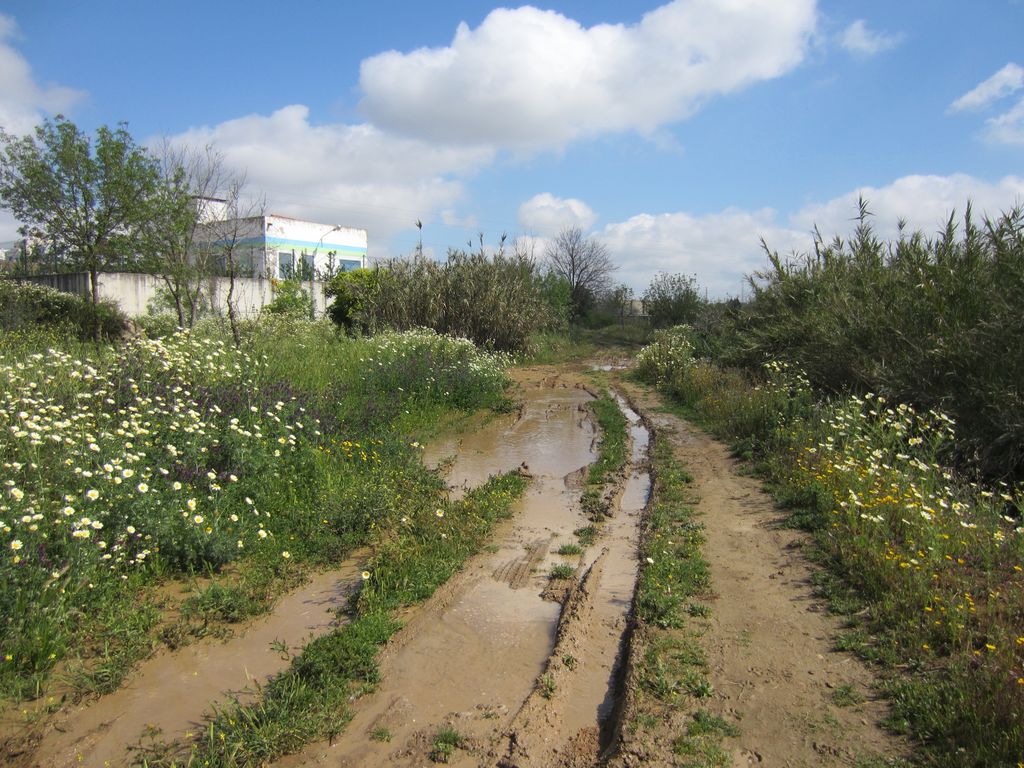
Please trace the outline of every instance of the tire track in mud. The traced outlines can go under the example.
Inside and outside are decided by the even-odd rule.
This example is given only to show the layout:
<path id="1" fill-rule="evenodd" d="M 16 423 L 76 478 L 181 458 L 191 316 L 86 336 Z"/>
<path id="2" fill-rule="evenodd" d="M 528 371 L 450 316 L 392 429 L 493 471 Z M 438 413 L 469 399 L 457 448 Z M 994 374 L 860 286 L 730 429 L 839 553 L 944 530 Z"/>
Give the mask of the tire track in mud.
<path id="1" fill-rule="evenodd" d="M 496 530 L 494 551 L 477 556 L 417 611 L 381 654 L 379 690 L 354 703 L 351 723 L 333 744 L 320 743 L 279 761 L 278 766 L 330 765 L 363 767 L 428 765 L 433 738 L 444 727 L 455 728 L 463 744 L 447 758 L 451 765 L 516 765 L 594 764 L 601 746 L 601 723 L 615 720 L 617 672 L 635 584 L 637 529 L 648 487 L 638 478 L 636 491 L 617 494 L 628 501 L 603 526 L 603 535 L 578 564 L 579 579 L 566 601 L 567 608 L 544 599 L 549 564 L 566 561 L 552 552 L 561 543 L 573 542 L 572 531 L 589 522 L 578 505 L 581 470 L 595 458 L 596 429 L 585 405 L 592 397 L 580 383 L 547 369 L 516 371 L 525 405 L 515 421 L 500 420 L 428 450 L 428 464 L 455 455 L 449 482 L 455 489 L 476 485 L 491 474 L 522 466 L 534 479 L 514 518 Z"/>
<path id="2" fill-rule="evenodd" d="M 143 739 L 169 742 L 178 739 L 188 743 L 193 734 L 201 732 L 211 706 L 232 697 L 244 702 L 254 700 L 257 688 L 289 666 L 292 657 L 284 650 L 298 648 L 337 627 L 336 613 L 361 581 L 360 574 L 369 553 L 360 549 L 336 569 L 314 575 L 309 582 L 281 598 L 271 612 L 252 621 L 226 642 L 210 637 L 172 651 L 162 652 L 141 663 L 119 690 L 69 710 L 49 725 L 31 759 L 27 755 L 22 765 L 44 768 L 116 768 L 134 763 L 145 755 L 134 749 Z"/>
<path id="3" fill-rule="evenodd" d="M 493 572 L 493 576 L 496 580 L 506 583 L 513 589 L 519 589 L 528 585 L 530 579 L 537 567 L 548 553 L 551 545 L 551 537 L 536 540 L 528 545 L 527 553 L 522 557 L 505 562 Z"/>
<path id="4" fill-rule="evenodd" d="M 559 622 L 556 641 L 538 685 L 500 736 L 498 755 L 486 764 L 495 768 L 582 768 L 595 765 L 616 748 L 633 620 L 632 611 L 638 573 L 638 551 L 641 523 L 648 504 L 651 484 L 648 468 L 649 432 L 642 419 L 621 396 L 615 396 L 630 426 L 631 459 L 624 480 L 612 494 L 610 516 L 602 523 L 598 554 L 583 560 L 578 571 L 580 577 L 567 596 Z"/>
<path id="5" fill-rule="evenodd" d="M 733 766 L 854 766 L 862 759 L 908 757 L 911 750 L 903 740 L 884 731 L 879 724 L 888 714 L 888 705 L 873 693 L 875 679 L 870 669 L 850 654 L 834 650 L 833 639 L 842 625 L 840 617 L 830 616 L 810 585 L 813 568 L 801 551 L 807 536 L 785 526 L 785 514 L 776 507 L 758 479 L 740 474 L 738 463 L 726 446 L 679 418 L 663 411 L 658 397 L 647 390 L 623 383 L 623 387 L 650 416 L 659 440 L 670 440 L 677 458 L 693 476 L 693 487 L 706 538 L 704 553 L 711 572 L 710 619 L 692 621 L 707 658 L 711 696 L 676 709 L 655 727 L 624 735 L 619 751 L 606 764 L 612 768 L 676 765 L 680 757 L 673 753 L 673 740 L 691 724 L 697 707 L 738 724 L 738 735 L 726 738 L 723 745 Z M 833 695 L 843 687 L 865 695 L 865 701 L 854 706 L 838 706 Z M 634 694 L 639 682 L 632 680 L 625 703 L 624 719 L 632 720 L 638 711 Z M 636 661 L 645 653 L 643 631 L 630 651 Z"/>

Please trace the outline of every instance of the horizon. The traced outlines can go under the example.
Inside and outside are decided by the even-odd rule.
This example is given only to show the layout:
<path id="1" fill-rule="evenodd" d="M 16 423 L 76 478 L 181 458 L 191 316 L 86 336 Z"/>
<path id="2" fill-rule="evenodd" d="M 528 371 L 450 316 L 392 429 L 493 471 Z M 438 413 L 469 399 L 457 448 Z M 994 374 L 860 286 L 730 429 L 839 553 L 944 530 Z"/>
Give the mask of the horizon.
<path id="1" fill-rule="evenodd" d="M 276 214 L 368 230 L 370 259 L 412 253 L 422 232 L 424 253 L 437 257 L 476 239 L 533 238 L 538 249 L 564 226 L 577 226 L 607 245 L 619 268 L 612 278 L 640 294 L 656 273 L 695 275 L 702 289 L 717 298 L 742 295 L 745 277 L 766 265 L 760 239 L 781 253 L 810 251 L 815 225 L 826 239 L 851 232 L 859 198 L 866 198 L 878 236 L 893 239 L 900 219 L 931 237 L 971 201 L 977 216 L 996 217 L 1024 202 L 1024 65 L 1019 42 L 1024 3 L 1004 0 L 969 15 L 953 2 L 864 3 L 683 0 L 637 4 L 558 2 L 510 8 L 470 1 L 427 7 L 397 1 L 347 9 L 300 3 L 287 13 L 265 3 L 134 7 L 126 14 L 111 0 L 83 4 L 13 0 L 0 15 L 0 126 L 17 135 L 60 113 L 88 132 L 124 121 L 138 143 L 214 144 Z M 0 211 L 0 243 L 16 238 L 16 225 L 8 211 Z"/>

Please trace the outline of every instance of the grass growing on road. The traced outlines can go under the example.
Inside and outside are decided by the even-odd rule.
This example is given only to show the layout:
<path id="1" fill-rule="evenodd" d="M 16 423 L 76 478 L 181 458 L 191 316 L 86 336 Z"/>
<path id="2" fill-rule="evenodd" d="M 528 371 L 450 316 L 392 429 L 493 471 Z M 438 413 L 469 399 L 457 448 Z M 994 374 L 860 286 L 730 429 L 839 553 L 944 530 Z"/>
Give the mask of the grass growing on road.
<path id="1" fill-rule="evenodd" d="M 706 674 L 706 657 L 700 644 L 701 622 L 707 615 L 707 610 L 694 610 L 692 599 L 705 594 L 710 588 L 708 565 L 701 552 L 704 542 L 703 528 L 692 505 L 691 476 L 674 457 L 670 443 L 655 435 L 652 452 L 652 496 L 643 532 L 641 573 L 636 598 L 637 631 L 634 640 L 642 649 L 637 672 L 639 687 L 633 719 L 629 726 L 634 732 L 643 731 L 662 721 L 668 712 L 692 712 L 693 721 L 687 731 L 674 737 L 669 749 L 685 761 L 680 765 L 726 766 L 729 758 L 719 746 L 723 737 L 735 735 L 735 726 L 710 715 L 700 708 L 700 702 L 714 693 Z M 657 738 L 660 731 L 655 729 L 643 737 Z"/>
<path id="2" fill-rule="evenodd" d="M 525 489 L 527 480 L 515 472 L 495 477 L 467 494 L 464 499 L 438 506 L 427 499 L 406 507 L 400 519 L 380 524 L 373 538 L 375 554 L 368 565 L 363 584 L 346 623 L 339 630 L 310 642 L 293 660 L 290 668 L 268 684 L 257 704 L 224 706 L 210 721 L 204 739 L 178 752 L 172 760 L 160 764 L 220 767 L 256 766 L 298 749 L 312 740 L 335 737 L 345 726 L 350 699 L 373 689 L 377 679 L 376 652 L 401 626 L 394 616 L 397 609 L 425 600 L 483 545 L 494 522 L 509 515 L 512 505 Z"/>
<path id="3" fill-rule="evenodd" d="M 928 766 L 1014 765 L 1024 753 L 1024 637 L 1021 608 L 1024 603 L 1024 493 L 1001 482 L 985 487 L 947 466 L 942 459 L 960 448 L 955 421 L 937 409 L 925 411 L 869 393 L 816 400 L 806 377 L 794 366 L 770 361 L 756 385 L 737 373 L 694 358 L 687 328 L 666 332 L 638 357 L 640 375 L 695 412 L 699 421 L 742 453 L 758 459 L 777 499 L 792 509 L 791 522 L 815 536 L 817 558 L 828 570 L 827 589 L 834 609 L 855 615 L 855 627 L 836 642 L 887 668 L 886 688 L 894 709 L 890 726 L 923 742 L 916 757 Z"/>
<path id="4" fill-rule="evenodd" d="M 601 397 L 591 403 L 601 432 L 597 459 L 590 466 L 587 482 L 592 486 L 598 486 L 613 482 L 626 464 L 627 460 L 628 437 L 626 428 L 627 420 L 616 401 L 609 393 L 605 392 Z"/>

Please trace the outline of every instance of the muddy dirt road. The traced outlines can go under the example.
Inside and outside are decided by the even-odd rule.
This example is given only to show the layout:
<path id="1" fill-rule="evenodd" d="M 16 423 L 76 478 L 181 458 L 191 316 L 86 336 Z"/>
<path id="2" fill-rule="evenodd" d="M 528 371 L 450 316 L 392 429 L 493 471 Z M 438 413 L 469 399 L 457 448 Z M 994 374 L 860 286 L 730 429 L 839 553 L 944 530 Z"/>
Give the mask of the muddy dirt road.
<path id="1" fill-rule="evenodd" d="M 640 518 L 649 483 L 639 469 L 614 500 L 615 513 L 596 542 L 581 556 L 556 554 L 561 545 L 576 543 L 573 531 L 587 524 L 579 503 L 581 473 L 595 457 L 596 432 L 587 404 L 593 397 L 578 379 L 541 370 L 518 371 L 520 413 L 493 420 L 475 431 L 429 447 L 424 460 L 431 466 L 455 457 L 446 475 L 454 493 L 483 482 L 489 475 L 522 466 L 533 480 L 513 519 L 497 531 L 491 551 L 479 556 L 422 607 L 383 653 L 380 688 L 355 705 L 353 721 L 333 744 L 317 744 L 279 765 L 385 766 L 429 764 L 435 736 L 446 727 L 459 732 L 463 745 L 448 758 L 452 765 L 510 764 L 557 765 L 566 756 L 586 755 L 588 763 L 596 760 L 603 742 L 602 727 L 613 721 L 617 666 L 629 615 L 637 567 L 636 554 Z M 571 565 L 584 582 L 568 593 L 565 612 L 551 597 L 549 571 L 555 564 Z M 646 450 L 646 431 L 636 422 L 635 456 L 642 461 Z"/>
<path id="2" fill-rule="evenodd" d="M 278 766 L 425 766 L 438 757 L 435 739 L 445 728 L 459 735 L 459 744 L 446 755 L 449 765 L 505 767 L 675 765 L 672 743 L 693 714 L 685 706 L 642 734 L 629 727 L 631 691 L 625 674 L 644 648 L 633 640 L 632 602 L 637 576 L 641 524 L 650 488 L 647 459 L 650 424 L 692 473 L 706 534 L 714 595 L 707 596 L 711 617 L 698 622 L 714 694 L 701 704 L 739 726 L 739 735 L 725 742 L 734 766 L 852 765 L 861 755 L 898 755 L 906 749 L 875 727 L 886 708 L 870 698 L 871 675 L 852 657 L 829 650 L 837 624 L 812 595 L 798 535 L 779 527 L 779 515 L 754 479 L 741 476 L 725 448 L 677 418 L 658 411 L 657 397 L 622 380 L 615 385 L 646 418 L 646 422 L 620 397 L 632 439 L 629 467 L 609 496 L 609 517 L 600 524 L 597 539 L 580 554 L 558 554 L 560 547 L 578 543 L 574 531 L 590 524 L 579 503 L 585 471 L 595 457 L 598 434 L 589 405 L 594 396 L 584 377 L 547 367 L 515 370 L 520 412 L 478 421 L 472 429 L 428 447 L 424 462 L 442 466 L 454 497 L 497 473 L 519 468 L 533 479 L 513 517 L 496 528 L 491 545 L 422 605 L 407 612 L 404 627 L 381 652 L 379 687 L 352 704 L 352 720 L 332 743 L 316 743 L 279 761 Z M 229 642 L 204 640 L 174 652 L 164 652 L 142 664 L 120 691 L 56 716 L 34 755 L 21 760 L 18 766 L 128 766 L 141 757 L 130 749 L 150 730 L 169 740 L 200 732 L 210 707 L 269 678 L 288 663 L 281 640 L 294 651 L 312 636 L 330 630 L 333 613 L 358 582 L 365 553 L 282 599 L 272 615 L 256 620 Z M 833 693 L 842 687 L 868 696 L 855 707 L 837 707 Z M 570 566 L 573 578 L 549 579 L 555 565 Z"/>
<path id="3" fill-rule="evenodd" d="M 212 706 L 232 695 L 242 701 L 251 700 L 256 685 L 265 683 L 290 664 L 288 649 L 295 649 L 335 627 L 335 612 L 361 580 L 359 574 L 368 552 L 358 552 L 338 568 L 315 576 L 311 581 L 281 599 L 270 614 L 251 623 L 245 631 L 228 640 L 206 639 L 172 652 L 165 650 L 140 665 L 123 687 L 113 693 L 59 714 L 49 726 L 31 761 L 22 764 L 40 766 L 97 766 L 105 768 L 130 764 L 146 755 L 131 749 L 141 741 L 180 739 L 186 743 L 204 728 L 204 716 Z"/>
<path id="4" fill-rule="evenodd" d="M 671 441 L 676 456 L 694 477 L 694 497 L 706 534 L 705 555 L 711 570 L 710 616 L 699 628 L 714 694 L 703 706 L 738 726 L 739 735 L 724 741 L 734 766 L 851 766 L 864 759 L 908 756 L 909 746 L 881 729 L 878 724 L 887 713 L 887 705 L 872 694 L 872 673 L 852 655 L 833 651 L 833 639 L 841 627 L 839 618 L 826 614 L 824 602 L 815 596 L 810 580 L 813 570 L 802 554 L 805 536 L 783 526 L 783 516 L 754 477 L 744 476 L 726 447 L 686 422 L 660 410 L 660 399 L 648 391 L 621 381 L 620 386 L 648 416 L 659 438 Z M 671 739 L 686 728 L 693 712 L 683 707 L 670 722 L 664 722 L 652 738 L 628 738 L 612 765 L 672 764 Z"/>

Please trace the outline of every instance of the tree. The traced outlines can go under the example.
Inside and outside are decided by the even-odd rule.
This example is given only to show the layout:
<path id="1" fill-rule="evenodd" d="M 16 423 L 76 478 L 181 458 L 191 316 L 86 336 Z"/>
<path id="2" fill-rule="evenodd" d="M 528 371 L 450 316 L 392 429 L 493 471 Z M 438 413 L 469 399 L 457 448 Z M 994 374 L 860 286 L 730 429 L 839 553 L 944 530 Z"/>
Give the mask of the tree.
<path id="1" fill-rule="evenodd" d="M 624 327 L 625 323 L 625 317 L 630 311 L 634 296 L 633 289 L 629 286 L 625 284 L 621 284 L 611 289 L 607 294 L 605 298 L 610 309 L 618 318 L 620 325 Z"/>
<path id="2" fill-rule="evenodd" d="M 546 249 L 546 256 L 552 271 L 567 281 L 570 291 L 570 321 L 579 318 L 592 303 L 595 297 L 607 288 L 611 275 L 618 267 L 612 262 L 607 246 L 591 238 L 586 238 L 579 227 L 574 226 L 562 229 Z"/>
<path id="3" fill-rule="evenodd" d="M 695 277 L 689 277 L 679 274 L 669 274 L 662 272 L 655 276 L 642 297 L 645 309 L 649 316 L 652 326 L 656 328 L 667 327 L 682 324 L 693 324 L 699 316 L 704 303 L 701 298 Z"/>
<path id="4" fill-rule="evenodd" d="M 18 220 L 44 239 L 51 256 L 61 263 L 84 269 L 89 272 L 92 304 L 98 304 L 98 273 L 104 269 L 134 263 L 135 239 L 147 213 L 148 203 L 158 185 L 159 175 L 156 162 L 144 148 L 137 146 L 123 124 L 114 129 L 104 126 L 97 129 L 94 141 L 61 115 L 35 128 L 34 135 L 15 137 L 0 129 L 0 201 Z"/>
<path id="5" fill-rule="evenodd" d="M 247 199 L 244 193 L 246 181 L 245 176 L 232 176 L 225 187 L 223 216 L 217 220 L 202 223 L 198 248 L 201 253 L 197 256 L 228 277 L 228 287 L 225 303 L 232 335 L 236 346 L 241 344 L 236 292 L 237 278 L 251 272 L 251 262 L 246 269 L 238 261 L 248 239 L 254 235 L 261 223 L 266 206 L 263 199 Z"/>
<path id="6" fill-rule="evenodd" d="M 199 150 L 191 148 L 177 148 L 165 143 L 158 154 L 160 183 L 150 201 L 145 222 L 141 230 L 141 248 L 145 255 L 144 269 L 160 277 L 176 312 L 179 327 L 192 327 L 204 302 L 203 285 L 213 270 L 213 250 L 201 242 L 202 227 L 223 214 L 219 207 L 227 203 L 218 197 L 231 187 L 233 179 L 224 169 L 222 156 L 210 147 Z"/>

